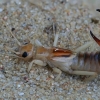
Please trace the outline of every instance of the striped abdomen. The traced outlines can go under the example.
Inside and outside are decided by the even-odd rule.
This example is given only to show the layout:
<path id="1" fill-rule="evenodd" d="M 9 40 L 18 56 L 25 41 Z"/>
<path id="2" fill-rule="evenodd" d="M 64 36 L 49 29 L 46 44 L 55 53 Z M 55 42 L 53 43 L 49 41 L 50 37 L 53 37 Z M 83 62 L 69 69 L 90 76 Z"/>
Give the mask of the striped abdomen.
<path id="1" fill-rule="evenodd" d="M 90 71 L 100 73 L 100 52 L 95 52 L 97 53 L 82 53 L 84 54 L 81 53 L 77 54 L 77 55 L 73 60 L 72 69 L 75 70 L 86 71 Z"/>

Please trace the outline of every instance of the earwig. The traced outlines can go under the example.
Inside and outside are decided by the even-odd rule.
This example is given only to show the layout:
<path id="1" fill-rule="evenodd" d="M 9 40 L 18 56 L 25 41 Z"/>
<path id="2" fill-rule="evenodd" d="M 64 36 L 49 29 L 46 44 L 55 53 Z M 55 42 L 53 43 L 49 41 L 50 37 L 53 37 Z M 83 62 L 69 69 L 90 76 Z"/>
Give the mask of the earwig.
<path id="1" fill-rule="evenodd" d="M 20 51 L 16 52 L 8 47 L 5 47 L 12 52 L 20 59 L 21 59 L 25 61 L 30 61 L 31 59 L 31 61 L 28 68 L 28 72 L 30 72 L 31 67 L 32 69 L 32 64 L 34 63 L 41 66 L 46 66 L 47 64 L 52 68 L 54 72 L 58 73 L 58 77 L 57 75 L 56 79 L 59 79 L 60 75 L 61 75 L 62 71 L 66 72 L 70 74 L 81 75 L 87 75 L 92 76 L 88 78 L 85 80 L 90 80 L 96 77 L 100 72 L 100 52 L 92 53 L 77 53 L 73 51 L 66 49 L 56 47 L 56 45 L 58 40 L 58 36 L 60 35 L 56 34 L 55 37 L 54 42 L 54 46 L 52 47 L 46 47 L 42 46 L 42 45 L 38 40 L 34 41 L 36 42 L 34 45 L 30 42 L 23 45 L 21 45 L 21 44 L 17 39 L 12 32 L 10 32 L 11 34 L 16 40 L 19 46 L 19 50 Z M 91 30 L 90 33 L 93 39 L 100 45 L 100 40 L 96 37 L 95 36 L 92 32 Z"/>

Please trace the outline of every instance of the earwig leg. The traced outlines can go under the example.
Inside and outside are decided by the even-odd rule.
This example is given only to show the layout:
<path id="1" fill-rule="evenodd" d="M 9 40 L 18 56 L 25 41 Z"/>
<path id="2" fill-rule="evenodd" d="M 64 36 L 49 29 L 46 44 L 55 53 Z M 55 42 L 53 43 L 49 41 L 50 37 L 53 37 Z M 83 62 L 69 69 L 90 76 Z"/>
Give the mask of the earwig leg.
<path id="1" fill-rule="evenodd" d="M 93 76 L 89 76 L 91 77 L 85 79 L 84 81 L 90 81 L 94 79 L 96 77 L 97 77 L 98 74 L 95 72 L 93 72 Z"/>
<path id="2" fill-rule="evenodd" d="M 82 75 L 89 75 L 90 77 L 85 79 L 84 81 L 89 81 L 95 78 L 98 74 L 95 72 L 82 71 L 74 71 L 70 74 Z"/>
<path id="3" fill-rule="evenodd" d="M 33 63 L 41 66 L 46 66 L 46 63 L 40 60 L 34 60 L 29 64 L 28 71 L 29 73 L 32 67 Z"/>
<path id="4" fill-rule="evenodd" d="M 96 72 L 82 71 L 73 71 L 72 74 L 81 75 L 94 75 Z"/>
<path id="5" fill-rule="evenodd" d="M 53 68 L 53 71 L 58 74 L 58 75 L 55 80 L 58 80 L 60 78 L 62 71 L 61 70 L 57 68 Z"/>
<path id="6" fill-rule="evenodd" d="M 75 50 L 75 52 L 79 52 L 89 47 L 89 45 L 90 47 L 93 42 L 91 41 L 87 43 L 80 47 Z"/>

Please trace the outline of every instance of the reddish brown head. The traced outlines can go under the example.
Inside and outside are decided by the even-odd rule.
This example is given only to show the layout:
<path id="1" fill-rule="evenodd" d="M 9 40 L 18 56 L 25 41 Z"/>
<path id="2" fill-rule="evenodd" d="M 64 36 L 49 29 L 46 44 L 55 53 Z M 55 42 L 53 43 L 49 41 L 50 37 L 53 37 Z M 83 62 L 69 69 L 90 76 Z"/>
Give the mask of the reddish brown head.
<path id="1" fill-rule="evenodd" d="M 32 59 L 33 57 L 33 45 L 30 43 L 20 46 L 19 50 L 20 51 L 16 53 L 17 56 L 25 61 L 28 61 Z"/>

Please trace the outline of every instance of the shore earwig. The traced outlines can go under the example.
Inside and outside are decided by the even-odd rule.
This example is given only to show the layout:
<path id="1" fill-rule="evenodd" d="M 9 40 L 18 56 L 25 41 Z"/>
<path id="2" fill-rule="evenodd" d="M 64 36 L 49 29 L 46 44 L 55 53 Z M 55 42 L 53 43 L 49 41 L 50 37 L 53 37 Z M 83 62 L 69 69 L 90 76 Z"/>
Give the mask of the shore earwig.
<path id="1" fill-rule="evenodd" d="M 97 71 L 99 66 L 99 62 L 98 61 L 100 54 L 99 52 L 94 54 L 90 54 L 84 53 L 86 54 L 80 54 L 82 53 L 77 54 L 70 50 L 66 49 L 59 48 L 53 47 L 48 47 L 38 46 L 34 49 L 33 45 L 30 43 L 27 44 L 22 46 L 20 46 L 19 52 L 14 52 L 15 55 L 17 55 L 17 57 L 25 61 L 27 60 L 28 62 L 31 58 L 31 61 L 29 65 L 28 71 L 30 71 L 31 68 L 33 63 L 43 66 L 47 66 L 45 65 L 47 64 L 52 68 L 54 72 L 59 73 L 59 74 L 56 79 L 60 79 L 59 78 L 61 74 L 61 70 L 70 74 L 85 75 L 93 75 L 93 77 L 97 75 Z M 97 67 L 95 67 L 94 68 L 95 62 Z M 9 47 L 8 50 L 10 50 Z"/>
<path id="2" fill-rule="evenodd" d="M 46 66 L 47 63 L 51 68 L 52 68 L 54 72 L 58 73 L 58 75 L 56 79 L 59 79 L 60 76 L 62 71 L 66 72 L 70 74 L 81 75 L 87 75 L 92 76 L 88 78 L 85 80 L 90 80 L 97 76 L 100 72 L 100 52 L 97 52 L 93 54 L 94 53 L 77 53 L 73 51 L 66 49 L 55 47 L 46 47 L 42 46 L 42 45 L 38 40 L 34 41 L 37 43 L 33 45 L 31 42 L 27 43 L 23 45 L 21 45 L 21 44 L 16 38 L 12 32 L 10 32 L 11 34 L 16 40 L 19 46 L 19 52 L 16 52 L 8 47 L 5 47 L 9 50 L 13 52 L 16 56 L 17 57 L 20 59 L 25 60 L 23 61 L 28 61 L 32 60 L 31 61 L 28 68 L 28 73 L 32 67 L 33 62 L 34 63 L 42 66 Z M 100 40 L 94 36 L 94 35 L 91 30 L 90 33 L 94 40 L 100 45 Z M 57 38 L 54 39 L 54 44 L 57 44 L 57 40 L 58 38 L 58 34 L 56 34 L 55 37 L 57 37 Z"/>

